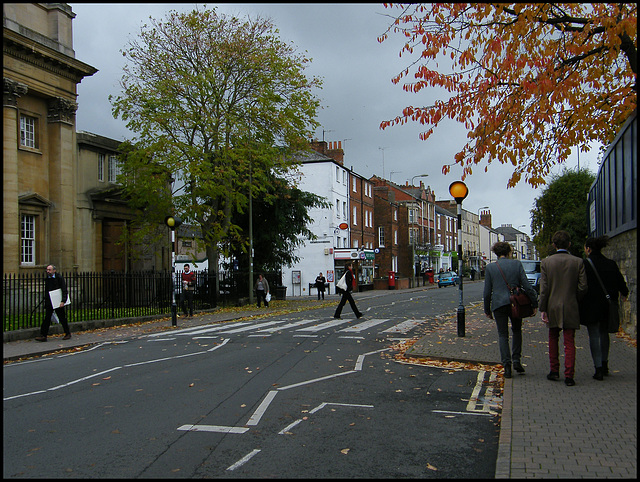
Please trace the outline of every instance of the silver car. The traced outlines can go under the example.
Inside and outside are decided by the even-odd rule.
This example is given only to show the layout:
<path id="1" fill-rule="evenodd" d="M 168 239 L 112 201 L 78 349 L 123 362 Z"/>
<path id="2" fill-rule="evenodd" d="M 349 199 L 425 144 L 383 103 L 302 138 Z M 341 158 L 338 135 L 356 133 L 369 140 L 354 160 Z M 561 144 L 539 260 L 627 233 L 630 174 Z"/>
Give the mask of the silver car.
<path id="1" fill-rule="evenodd" d="M 539 293 L 540 287 L 540 261 L 530 260 L 520 260 L 523 266 L 528 280 L 533 288 Z"/>

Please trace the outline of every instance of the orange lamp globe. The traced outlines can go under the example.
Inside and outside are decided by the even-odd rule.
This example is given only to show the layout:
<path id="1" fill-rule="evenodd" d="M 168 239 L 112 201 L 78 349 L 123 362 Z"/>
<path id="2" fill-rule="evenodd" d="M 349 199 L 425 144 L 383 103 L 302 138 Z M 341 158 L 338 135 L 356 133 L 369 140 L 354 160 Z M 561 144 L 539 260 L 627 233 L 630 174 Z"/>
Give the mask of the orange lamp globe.
<path id="1" fill-rule="evenodd" d="M 449 187 L 449 191 L 452 196 L 456 201 L 457 203 L 461 203 L 467 196 L 469 191 L 465 183 L 461 181 L 454 181 Z"/>

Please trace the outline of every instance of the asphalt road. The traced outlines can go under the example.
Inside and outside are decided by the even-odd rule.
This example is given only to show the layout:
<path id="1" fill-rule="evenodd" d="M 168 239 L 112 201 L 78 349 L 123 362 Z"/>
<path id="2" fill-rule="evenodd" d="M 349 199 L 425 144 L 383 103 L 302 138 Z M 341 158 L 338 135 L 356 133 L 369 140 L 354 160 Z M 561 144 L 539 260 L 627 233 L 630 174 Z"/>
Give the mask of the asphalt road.
<path id="1" fill-rule="evenodd" d="M 399 339 L 415 336 L 458 306 L 459 290 L 451 287 L 421 293 L 381 292 L 379 296 L 356 301 L 365 317 L 357 321 L 346 305 L 341 321 L 332 319 L 333 307 L 273 317 L 156 333 L 125 342 L 8 365 L 4 369 L 4 401 L 3 474 L 5 478 L 264 478 L 415 478 L 490 478 L 494 477 L 498 432 L 495 402 L 487 392 L 489 373 L 451 370 L 399 363 L 392 358 L 391 344 Z M 479 299 L 482 284 L 465 285 L 465 303 Z"/>

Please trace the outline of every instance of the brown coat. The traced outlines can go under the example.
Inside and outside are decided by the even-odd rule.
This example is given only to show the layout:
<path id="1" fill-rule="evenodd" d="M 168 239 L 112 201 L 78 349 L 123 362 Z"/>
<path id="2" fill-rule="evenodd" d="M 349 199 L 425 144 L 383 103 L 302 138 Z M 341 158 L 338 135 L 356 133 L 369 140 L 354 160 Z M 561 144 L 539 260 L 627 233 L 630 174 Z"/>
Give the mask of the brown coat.
<path id="1" fill-rule="evenodd" d="M 566 252 L 558 252 L 542 260 L 541 269 L 539 307 L 540 312 L 546 312 L 549 320 L 549 328 L 580 329 L 579 301 L 587 291 L 587 278 L 582 259 Z"/>

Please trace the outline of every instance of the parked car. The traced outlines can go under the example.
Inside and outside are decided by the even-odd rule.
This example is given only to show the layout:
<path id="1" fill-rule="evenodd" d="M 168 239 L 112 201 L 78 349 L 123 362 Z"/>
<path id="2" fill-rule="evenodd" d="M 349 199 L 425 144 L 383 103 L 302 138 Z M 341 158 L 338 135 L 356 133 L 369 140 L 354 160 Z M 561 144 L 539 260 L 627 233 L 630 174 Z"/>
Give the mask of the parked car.
<path id="1" fill-rule="evenodd" d="M 530 260 L 522 260 L 521 262 L 523 266 L 528 280 L 533 288 L 539 293 L 540 287 L 540 276 L 541 274 L 540 261 Z"/>
<path id="2" fill-rule="evenodd" d="M 444 286 L 448 286 L 451 285 L 456 286 L 459 282 L 459 278 L 455 272 L 444 272 L 439 274 L 438 279 L 438 287 L 440 288 Z"/>

